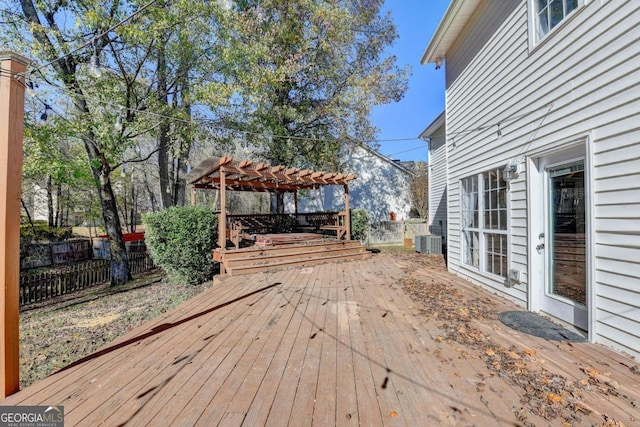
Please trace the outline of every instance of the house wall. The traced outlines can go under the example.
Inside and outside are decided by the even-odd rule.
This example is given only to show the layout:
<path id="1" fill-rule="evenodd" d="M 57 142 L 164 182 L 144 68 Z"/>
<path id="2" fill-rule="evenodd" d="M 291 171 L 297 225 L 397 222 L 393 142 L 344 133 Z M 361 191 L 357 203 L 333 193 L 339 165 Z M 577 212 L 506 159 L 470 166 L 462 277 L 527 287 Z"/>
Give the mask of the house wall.
<path id="1" fill-rule="evenodd" d="M 445 235 L 447 228 L 447 170 L 445 126 L 439 128 L 430 136 L 429 149 L 429 225 L 431 233 L 435 235 Z"/>
<path id="2" fill-rule="evenodd" d="M 595 312 L 591 332 L 594 340 L 640 358 L 640 124 L 640 24 L 640 2 L 589 0 L 535 46 L 529 38 L 527 1 L 521 0 L 516 2 L 485 1 L 447 54 L 447 124 L 449 229 L 448 236 L 450 269 L 494 290 L 524 306 L 530 305 L 528 266 L 531 235 L 538 230 L 528 230 L 530 206 L 527 201 L 526 159 L 554 149 L 577 139 L 588 139 L 593 215 L 593 271 Z M 516 159 L 522 172 L 509 185 L 510 267 L 523 271 L 522 284 L 508 288 L 503 281 L 478 273 L 461 264 L 460 201 L 460 179 L 474 173 L 502 166 Z M 497 28 L 494 34 L 487 38 L 487 28 Z M 498 122 L 502 136 L 498 135 Z"/>
<path id="3" fill-rule="evenodd" d="M 343 163 L 343 171 L 350 173 L 354 173 L 359 176 L 349 184 L 350 208 L 362 208 L 368 211 L 371 222 L 390 220 L 390 212 L 395 212 L 398 220 L 407 219 L 411 208 L 410 193 L 410 184 L 413 176 L 390 160 L 357 146 L 352 146 L 345 151 Z M 344 188 L 333 186 L 328 186 L 316 191 L 309 191 L 306 197 L 299 195 L 298 200 L 299 212 L 311 212 L 344 209 Z M 293 199 L 287 199 L 287 210 L 293 212 Z"/>

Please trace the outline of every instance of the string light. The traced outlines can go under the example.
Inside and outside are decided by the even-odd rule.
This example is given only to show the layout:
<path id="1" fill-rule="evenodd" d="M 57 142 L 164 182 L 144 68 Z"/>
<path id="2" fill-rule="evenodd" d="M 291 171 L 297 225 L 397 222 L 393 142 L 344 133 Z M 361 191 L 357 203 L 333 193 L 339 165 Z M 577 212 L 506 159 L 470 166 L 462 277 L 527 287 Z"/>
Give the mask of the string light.
<path id="1" fill-rule="evenodd" d="M 102 78 L 102 71 L 100 66 L 100 62 L 95 43 L 95 38 L 92 42 L 93 46 L 93 53 L 90 59 L 89 72 L 94 78 Z"/>
<path id="2" fill-rule="evenodd" d="M 26 93 L 28 96 L 33 97 L 35 93 L 35 88 L 39 86 L 38 85 L 32 81 L 28 80 L 30 81 L 26 81 L 25 85 Z"/>
<path id="3" fill-rule="evenodd" d="M 49 104 L 43 102 L 44 108 L 40 115 L 40 120 L 44 122 L 45 121 L 47 121 L 48 117 L 48 112 L 53 110 Z"/>
<path id="4" fill-rule="evenodd" d="M 90 45 L 94 45 L 94 54 L 95 52 L 95 45 L 96 41 L 107 35 L 132 19 L 157 2 L 159 0 L 152 0 L 147 3 L 122 20 L 112 26 L 102 33 L 94 37 L 90 40 L 76 48 L 55 59 L 25 73 L 33 75 L 33 74 L 60 61 L 85 48 Z"/>

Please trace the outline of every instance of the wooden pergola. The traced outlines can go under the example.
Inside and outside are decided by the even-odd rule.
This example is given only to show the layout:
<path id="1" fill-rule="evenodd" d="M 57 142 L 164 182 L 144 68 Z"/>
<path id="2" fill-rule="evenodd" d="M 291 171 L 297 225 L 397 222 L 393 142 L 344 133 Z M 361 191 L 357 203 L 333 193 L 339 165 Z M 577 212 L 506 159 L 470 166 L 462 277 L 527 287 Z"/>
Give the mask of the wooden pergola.
<path id="1" fill-rule="evenodd" d="M 223 249 L 226 247 L 227 231 L 226 191 L 239 191 L 281 193 L 293 193 L 296 215 L 298 210 L 297 194 L 298 190 L 318 189 L 323 186 L 332 185 L 343 186 L 345 197 L 345 212 L 346 240 L 350 240 L 349 197 L 348 183 L 358 177 L 354 174 L 330 173 L 294 168 L 288 168 L 282 165 L 274 166 L 264 162 L 258 163 L 248 160 L 237 161 L 230 157 L 214 157 L 204 160 L 190 173 L 191 201 L 195 204 L 195 189 L 208 189 L 220 191 L 220 211 L 218 225 L 219 246 Z"/>

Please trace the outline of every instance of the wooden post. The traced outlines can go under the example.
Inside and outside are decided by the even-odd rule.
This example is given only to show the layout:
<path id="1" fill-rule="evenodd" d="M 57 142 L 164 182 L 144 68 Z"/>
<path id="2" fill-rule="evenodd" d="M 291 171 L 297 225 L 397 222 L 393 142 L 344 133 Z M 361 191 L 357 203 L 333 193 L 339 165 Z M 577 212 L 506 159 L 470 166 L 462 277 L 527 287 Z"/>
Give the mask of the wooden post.
<path id="1" fill-rule="evenodd" d="M 226 186 L 225 169 L 222 165 L 219 170 L 220 176 L 220 212 L 218 220 L 219 246 L 223 251 L 226 247 L 226 193 L 225 195 Z"/>
<path id="2" fill-rule="evenodd" d="M 347 184 L 344 185 L 345 199 L 345 208 L 346 214 L 345 219 L 346 233 L 345 240 L 351 240 L 351 235 L 350 216 L 349 195 L 349 189 Z"/>
<path id="3" fill-rule="evenodd" d="M 294 193 L 294 212 L 297 219 L 298 209 L 298 194 L 297 189 Z"/>
<path id="4" fill-rule="evenodd" d="M 193 185 L 191 185 L 190 188 L 190 203 L 192 207 L 196 205 L 196 196 L 195 189 Z"/>
<path id="5" fill-rule="evenodd" d="M 0 370 L 0 385 L 3 399 L 19 390 L 19 301 L 20 245 L 21 185 L 24 113 L 24 73 L 29 60 L 12 52 L 0 52 L 0 226 L 0 346 Z"/>

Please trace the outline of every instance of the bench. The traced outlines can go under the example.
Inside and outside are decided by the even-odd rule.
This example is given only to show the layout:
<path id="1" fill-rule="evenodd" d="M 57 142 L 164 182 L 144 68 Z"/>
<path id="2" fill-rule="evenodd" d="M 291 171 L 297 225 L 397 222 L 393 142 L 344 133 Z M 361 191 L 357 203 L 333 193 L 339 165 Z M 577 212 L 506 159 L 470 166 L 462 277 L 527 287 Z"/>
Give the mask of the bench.
<path id="1" fill-rule="evenodd" d="M 234 245 L 238 249 L 242 240 L 255 240 L 254 237 L 257 234 L 267 234 L 276 232 L 277 225 L 273 217 L 268 215 L 252 216 L 230 216 L 227 217 L 228 225 L 227 237 Z"/>
<path id="2" fill-rule="evenodd" d="M 341 240 L 344 238 L 348 238 L 347 233 L 346 219 L 347 211 L 340 211 L 337 215 L 333 217 L 333 223 L 322 225 L 318 228 L 321 230 L 335 232 L 337 240 Z"/>

